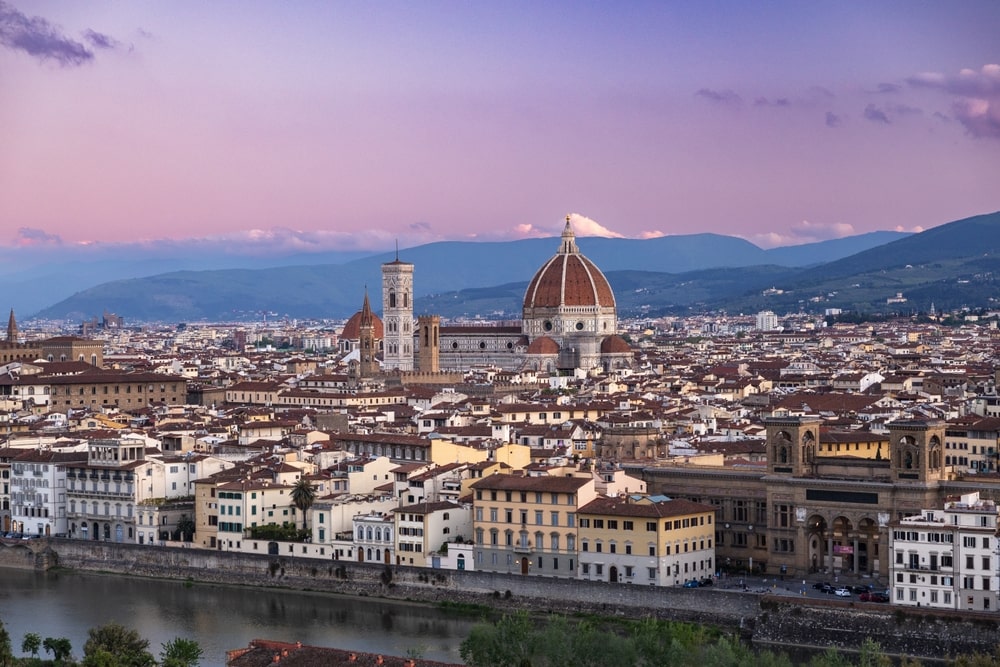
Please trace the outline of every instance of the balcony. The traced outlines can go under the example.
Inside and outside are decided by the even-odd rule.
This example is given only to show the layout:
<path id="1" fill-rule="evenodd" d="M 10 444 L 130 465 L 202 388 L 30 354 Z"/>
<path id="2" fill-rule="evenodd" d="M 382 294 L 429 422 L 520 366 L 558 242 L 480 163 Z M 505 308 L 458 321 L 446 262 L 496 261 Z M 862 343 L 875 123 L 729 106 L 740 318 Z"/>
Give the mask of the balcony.
<path id="1" fill-rule="evenodd" d="M 513 547 L 513 552 L 520 554 L 531 554 L 534 550 L 530 542 L 527 543 L 516 543 Z"/>

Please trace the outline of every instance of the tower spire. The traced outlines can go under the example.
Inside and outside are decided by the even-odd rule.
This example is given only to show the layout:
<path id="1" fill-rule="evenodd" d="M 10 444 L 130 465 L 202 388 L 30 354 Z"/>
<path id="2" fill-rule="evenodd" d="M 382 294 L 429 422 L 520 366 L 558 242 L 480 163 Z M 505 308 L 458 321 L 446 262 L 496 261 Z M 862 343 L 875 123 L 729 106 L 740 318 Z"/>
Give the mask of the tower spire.
<path id="1" fill-rule="evenodd" d="M 578 254 L 579 250 L 575 241 L 575 235 L 570 221 L 572 216 L 568 215 L 566 217 L 566 223 L 561 238 L 560 254 Z"/>
<path id="2" fill-rule="evenodd" d="M 14 343 L 18 342 L 18 329 L 13 308 L 11 307 L 7 329 L 7 341 Z"/>

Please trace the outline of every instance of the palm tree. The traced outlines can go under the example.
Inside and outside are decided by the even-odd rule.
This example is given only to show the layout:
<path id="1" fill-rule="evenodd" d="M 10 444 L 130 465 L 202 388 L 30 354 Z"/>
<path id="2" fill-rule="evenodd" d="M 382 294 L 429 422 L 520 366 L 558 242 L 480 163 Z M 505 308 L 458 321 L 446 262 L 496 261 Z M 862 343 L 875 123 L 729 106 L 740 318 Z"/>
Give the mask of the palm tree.
<path id="1" fill-rule="evenodd" d="M 304 477 L 300 477 L 292 488 L 291 495 L 291 499 L 294 505 L 302 512 L 303 518 L 303 531 L 306 531 L 306 514 L 308 510 L 313 504 L 316 498 L 316 488 Z"/>

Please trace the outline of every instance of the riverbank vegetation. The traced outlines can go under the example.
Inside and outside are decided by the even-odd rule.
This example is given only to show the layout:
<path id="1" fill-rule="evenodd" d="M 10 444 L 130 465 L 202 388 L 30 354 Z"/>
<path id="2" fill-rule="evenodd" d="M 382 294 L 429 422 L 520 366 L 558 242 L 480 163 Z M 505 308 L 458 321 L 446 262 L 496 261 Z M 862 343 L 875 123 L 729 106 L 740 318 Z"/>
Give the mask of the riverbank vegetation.
<path id="1" fill-rule="evenodd" d="M 887 656 L 873 639 L 866 640 L 858 654 L 845 654 L 832 649 L 804 660 L 790 657 L 787 653 L 764 650 L 755 650 L 735 636 L 707 626 L 651 619 L 636 621 L 600 619 L 572 619 L 555 615 L 543 624 L 526 612 L 517 612 L 476 625 L 461 646 L 460 654 L 469 667 L 604 667 L 608 665 L 628 665 L 638 667 L 788 667 L 803 665 L 810 667 L 922 667 L 920 660 Z M 976 654 L 960 657 L 949 663 L 953 667 L 1000 667 L 1000 648 L 995 655 Z"/>
<path id="2" fill-rule="evenodd" d="M 14 643 L 0 619 L 0 667 L 198 667 L 204 654 L 197 642 L 179 637 L 162 645 L 158 660 L 149 650 L 149 641 L 141 637 L 137 631 L 114 622 L 88 630 L 88 638 L 83 647 L 82 658 L 78 661 L 73 658 L 73 647 L 67 638 L 42 637 L 34 632 L 26 633 L 20 645 L 23 657 L 14 656 Z"/>

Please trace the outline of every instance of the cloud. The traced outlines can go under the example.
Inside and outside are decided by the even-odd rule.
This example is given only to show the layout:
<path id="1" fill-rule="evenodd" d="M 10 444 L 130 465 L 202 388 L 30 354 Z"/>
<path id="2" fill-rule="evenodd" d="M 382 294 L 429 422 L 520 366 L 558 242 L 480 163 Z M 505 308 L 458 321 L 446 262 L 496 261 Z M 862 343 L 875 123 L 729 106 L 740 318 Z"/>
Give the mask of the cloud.
<path id="1" fill-rule="evenodd" d="M 577 237 L 588 236 L 594 236 L 608 238 L 626 238 L 622 234 L 613 231 L 605 227 L 596 221 L 581 214 L 575 213 L 570 213 L 569 218 Z"/>
<path id="2" fill-rule="evenodd" d="M 765 97 L 759 97 L 754 100 L 754 106 L 788 107 L 791 106 L 791 101 L 787 98 L 776 98 L 772 101 Z"/>
<path id="3" fill-rule="evenodd" d="M 93 47 L 103 49 L 118 49 L 121 45 L 118 41 L 111 37 L 95 31 L 91 29 L 87 29 L 83 34 L 86 39 L 90 42 Z"/>
<path id="4" fill-rule="evenodd" d="M 828 110 L 825 115 L 825 123 L 827 126 L 832 128 L 840 126 L 842 122 L 842 118 L 838 115 Z"/>
<path id="5" fill-rule="evenodd" d="M 659 238 L 666 236 L 666 234 L 659 230 L 651 230 L 647 231 L 644 231 L 639 234 L 638 238 L 642 239 L 646 239 Z"/>
<path id="6" fill-rule="evenodd" d="M 962 69 L 956 74 L 947 74 L 935 72 L 925 72 L 917 74 L 907 79 L 907 83 L 914 87 L 938 91 L 955 97 L 951 105 L 951 112 L 954 118 L 962 124 L 968 134 L 974 137 L 1000 139 L 1000 64 L 987 64 L 978 70 Z"/>
<path id="7" fill-rule="evenodd" d="M 61 237 L 55 234 L 51 234 L 40 229 L 25 227 L 20 227 L 12 244 L 16 247 L 58 246 L 62 245 L 62 241 Z"/>
<path id="8" fill-rule="evenodd" d="M 85 45 L 66 36 L 61 29 L 39 16 L 29 17 L 6 3 L 0 0 L 0 44 L 9 49 L 22 51 L 43 61 L 54 60 L 64 66 L 79 66 L 94 59 L 94 54 Z"/>
<path id="9" fill-rule="evenodd" d="M 740 106 L 744 100 L 734 91 L 728 89 L 719 91 L 713 90 L 706 88 L 702 88 L 695 93 L 696 96 L 706 99 L 712 102 L 728 106 Z"/>
<path id="10" fill-rule="evenodd" d="M 924 227 L 918 225 L 908 229 L 901 225 L 897 225 L 894 229 L 894 231 L 899 232 L 919 233 L 925 231 Z"/>
<path id="11" fill-rule="evenodd" d="M 864 110 L 863 114 L 864 118 L 874 122 L 879 122 L 885 124 L 890 124 L 891 122 L 886 113 L 878 108 L 873 104 L 868 104 Z"/>
<path id="12" fill-rule="evenodd" d="M 898 93 L 902 90 L 902 86 L 898 84 L 890 83 L 880 83 L 876 88 L 875 93 L 882 94 L 893 94 Z"/>
<path id="13" fill-rule="evenodd" d="M 854 227 L 849 223 L 818 223 L 803 219 L 801 222 L 793 226 L 786 233 L 774 232 L 769 232 L 748 237 L 749 240 L 764 248 L 806 244 L 851 236 L 856 234 Z"/>

